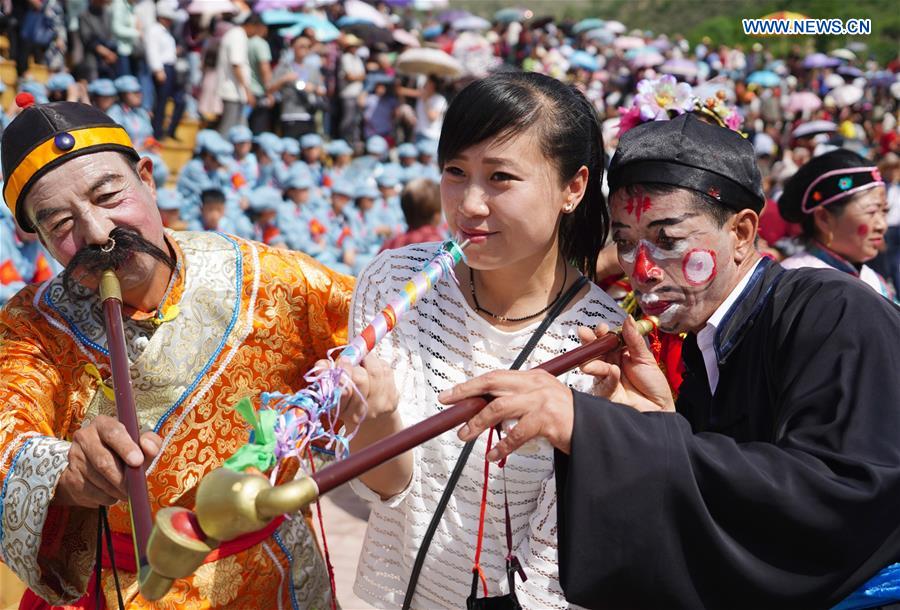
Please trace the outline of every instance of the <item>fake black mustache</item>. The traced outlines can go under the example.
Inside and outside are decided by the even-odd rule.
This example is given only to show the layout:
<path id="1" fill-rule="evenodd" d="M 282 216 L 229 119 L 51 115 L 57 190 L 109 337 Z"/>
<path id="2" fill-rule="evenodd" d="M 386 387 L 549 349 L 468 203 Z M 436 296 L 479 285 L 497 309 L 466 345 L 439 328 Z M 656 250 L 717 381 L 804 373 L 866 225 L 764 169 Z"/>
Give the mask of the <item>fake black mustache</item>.
<path id="1" fill-rule="evenodd" d="M 165 252 L 133 230 L 117 227 L 110 232 L 109 238 L 114 241 L 114 245 L 107 253 L 102 249 L 106 246 L 89 245 L 80 249 L 70 261 L 64 270 L 62 276 L 64 290 L 70 296 L 74 295 L 75 270 L 80 269 L 79 277 L 86 276 L 97 276 L 106 269 L 118 270 L 136 254 L 141 253 L 147 254 L 166 265 L 170 270 L 174 270 L 176 266 L 176 261 L 169 253 Z"/>

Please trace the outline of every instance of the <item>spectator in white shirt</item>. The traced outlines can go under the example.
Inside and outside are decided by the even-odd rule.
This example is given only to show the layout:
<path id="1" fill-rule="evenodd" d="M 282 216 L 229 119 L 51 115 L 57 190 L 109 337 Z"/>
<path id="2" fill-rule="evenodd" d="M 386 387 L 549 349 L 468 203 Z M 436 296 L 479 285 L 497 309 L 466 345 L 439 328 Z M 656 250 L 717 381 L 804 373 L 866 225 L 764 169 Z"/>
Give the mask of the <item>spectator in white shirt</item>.
<path id="1" fill-rule="evenodd" d="M 353 34 L 347 34 L 342 39 L 344 51 L 340 59 L 339 72 L 339 94 L 342 112 L 339 131 L 342 139 L 353 145 L 360 141 L 361 114 L 360 99 L 363 90 L 363 81 L 366 75 L 365 65 L 356 53 L 363 42 Z"/>
<path id="2" fill-rule="evenodd" d="M 224 135 L 235 125 L 247 125 L 244 106 L 255 107 L 256 99 L 251 89 L 251 70 L 248 45 L 249 38 L 253 36 L 265 36 L 266 28 L 259 14 L 243 13 L 234 19 L 238 26 L 231 28 L 223 37 L 219 46 L 217 61 L 218 92 L 223 104 L 223 111 L 219 124 L 219 132 Z"/>
<path id="3" fill-rule="evenodd" d="M 146 59 L 155 83 L 155 94 L 154 113 L 152 121 L 155 138 L 160 141 L 166 136 L 174 138 L 175 131 L 185 110 L 185 96 L 184 85 L 179 80 L 175 67 L 177 56 L 176 42 L 171 30 L 178 17 L 177 7 L 164 0 L 157 7 L 157 20 L 149 29 L 146 39 Z M 171 99 L 174 104 L 173 114 L 167 128 L 164 129 L 166 104 Z"/>
<path id="4" fill-rule="evenodd" d="M 448 105 L 446 98 L 438 92 L 440 82 L 437 76 L 430 75 L 425 82 L 424 86 L 420 93 L 416 106 L 416 141 L 428 140 L 439 141 L 443 122 Z"/>

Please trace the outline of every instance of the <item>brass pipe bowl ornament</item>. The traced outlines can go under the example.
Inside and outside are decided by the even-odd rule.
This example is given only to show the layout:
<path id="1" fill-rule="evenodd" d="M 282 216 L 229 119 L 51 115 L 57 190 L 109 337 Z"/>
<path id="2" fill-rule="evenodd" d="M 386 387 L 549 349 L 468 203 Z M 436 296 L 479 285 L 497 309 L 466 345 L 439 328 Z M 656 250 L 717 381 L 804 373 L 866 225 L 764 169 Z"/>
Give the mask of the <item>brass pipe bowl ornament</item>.
<path id="1" fill-rule="evenodd" d="M 180 506 L 160 509 L 147 548 L 148 569 L 141 572 L 140 594 L 149 601 L 159 600 L 167 593 L 174 580 L 190 576 L 221 543 L 265 529 L 277 517 L 303 510 L 322 495 L 397 456 L 469 420 L 487 404 L 491 397 L 478 397 L 464 400 L 427 419 L 375 443 L 309 476 L 273 487 L 267 478 L 257 473 L 238 472 L 222 467 L 209 472 L 199 483 L 194 512 Z M 565 353 L 537 367 L 557 376 L 624 347 L 619 328 L 593 342 Z M 637 322 L 639 332 L 645 336 L 656 326 L 654 321 L 642 320 Z"/>
<path id="2" fill-rule="evenodd" d="M 189 577 L 222 542 L 262 530 L 276 517 L 297 512 L 307 507 L 319 497 L 318 490 L 314 479 L 306 477 L 273 487 L 266 478 L 258 474 L 241 473 L 221 467 L 212 471 L 203 478 L 198 488 L 194 512 L 181 507 L 163 508 L 157 514 L 156 526 L 150 536 L 147 552 L 150 569 L 140 580 L 140 591 L 145 600 L 156 601 L 163 597 L 176 579 Z"/>

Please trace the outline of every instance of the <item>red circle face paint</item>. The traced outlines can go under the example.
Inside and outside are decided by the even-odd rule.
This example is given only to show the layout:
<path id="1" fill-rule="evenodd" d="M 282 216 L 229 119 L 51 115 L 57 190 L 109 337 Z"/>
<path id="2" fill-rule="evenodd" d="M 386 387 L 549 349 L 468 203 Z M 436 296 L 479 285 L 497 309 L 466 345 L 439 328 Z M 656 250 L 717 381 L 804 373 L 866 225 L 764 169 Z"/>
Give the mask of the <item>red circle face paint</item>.
<path id="1" fill-rule="evenodd" d="M 690 285 L 695 286 L 703 285 L 711 281 L 716 276 L 716 257 L 714 251 L 702 249 L 694 249 L 685 254 L 682 265 L 683 274 L 686 280 Z"/>
<path id="2" fill-rule="evenodd" d="M 867 236 L 870 230 L 868 225 L 864 224 L 862 224 L 858 226 L 857 231 L 857 235 L 861 237 L 863 237 Z"/>

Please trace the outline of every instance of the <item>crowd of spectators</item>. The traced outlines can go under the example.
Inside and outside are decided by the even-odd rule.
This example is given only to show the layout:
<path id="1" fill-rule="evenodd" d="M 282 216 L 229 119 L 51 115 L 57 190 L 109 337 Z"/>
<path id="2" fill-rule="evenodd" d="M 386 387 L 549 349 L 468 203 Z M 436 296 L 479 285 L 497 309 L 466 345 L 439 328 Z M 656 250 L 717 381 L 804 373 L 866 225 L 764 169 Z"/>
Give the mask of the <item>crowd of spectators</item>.
<path id="1" fill-rule="evenodd" d="M 762 37 L 734 47 L 629 29 L 619 22 L 590 19 L 575 23 L 533 16 L 527 9 L 505 9 L 489 20 L 458 10 L 416 10 L 402 2 L 260 0 L 254 2 L 219 0 L 5 0 L 2 20 L 18 76 L 17 91 L 32 94 L 37 101 L 74 100 L 98 105 L 127 129 L 136 147 L 153 158 L 163 219 L 173 229 L 218 230 L 306 252 L 330 266 L 355 274 L 381 248 L 442 237 L 436 151 L 447 103 L 462 86 L 494 70 L 534 70 L 567 81 L 584 92 L 603 119 L 605 151 L 611 158 L 622 126 L 639 112 L 644 120 L 686 99 L 715 100 L 755 146 L 769 202 L 762 217 L 762 249 L 779 258 L 802 248 L 797 227 L 781 219 L 774 203 L 786 180 L 811 157 L 838 147 L 849 148 L 878 164 L 888 187 L 890 210 L 886 252 L 876 265 L 896 286 L 900 284 L 900 145 L 898 118 L 900 56 L 882 65 L 869 55 L 863 39 L 823 54 L 799 43 L 785 56 L 776 57 Z M 9 215 L 0 218 L 0 304 L 22 283 L 41 280 L 54 270 L 34 238 L 17 230 Z M 185 166 L 168 168 L 160 154 L 166 145 L 193 145 L 194 157 Z M 180 142 L 179 125 L 187 115 L 204 127 L 190 142 Z M 45 65 L 50 74 L 46 84 L 31 78 L 31 62 Z M 0 117 L 4 128 L 19 110 L 13 103 Z"/>

